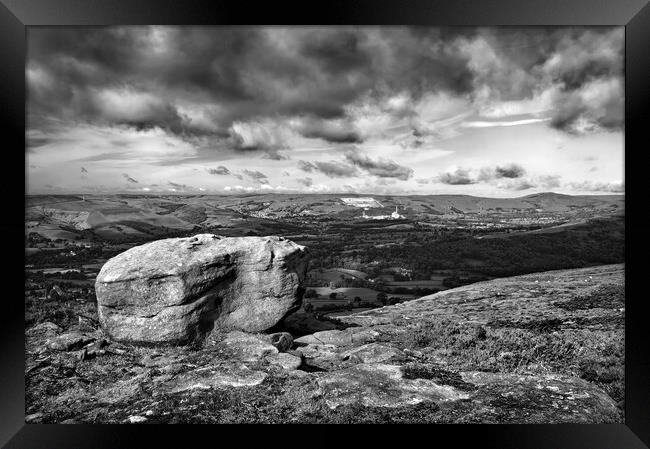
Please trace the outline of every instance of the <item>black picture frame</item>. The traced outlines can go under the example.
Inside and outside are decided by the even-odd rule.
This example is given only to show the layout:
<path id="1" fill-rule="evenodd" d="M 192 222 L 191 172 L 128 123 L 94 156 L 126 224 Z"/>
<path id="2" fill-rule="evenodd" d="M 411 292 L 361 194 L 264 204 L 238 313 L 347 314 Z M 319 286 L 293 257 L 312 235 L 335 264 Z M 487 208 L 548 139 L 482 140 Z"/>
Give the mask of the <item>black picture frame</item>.
<path id="1" fill-rule="evenodd" d="M 329 432 L 319 439 L 322 429 L 298 428 L 312 435 L 310 440 L 294 440 L 297 431 L 279 426 L 266 427 L 262 432 L 250 432 L 241 427 L 186 426 L 134 425 L 58 425 L 24 424 L 24 309 L 21 304 L 23 271 L 24 196 L 16 187 L 21 179 L 19 150 L 25 144 L 25 81 L 26 27 L 44 25 L 145 25 L 305 24 L 412 25 L 448 26 L 607 25 L 626 26 L 625 100 L 626 262 L 626 379 L 625 424 L 589 425 L 438 425 L 395 430 L 385 426 L 354 428 L 368 442 L 396 436 L 408 444 L 435 444 L 449 438 L 455 447 L 542 448 L 634 449 L 650 446 L 650 354 L 643 310 L 643 287 L 647 241 L 643 218 L 645 165 L 640 161 L 648 146 L 644 131 L 649 129 L 650 67 L 650 7 L 647 0 L 498 0 L 401 0 L 332 0 L 318 4 L 292 0 L 260 3 L 226 0 L 0 0 L 0 116 L 4 137 L 5 179 L 4 207 L 0 216 L 0 233 L 4 238 L 3 292 L 0 331 L 0 444 L 8 448 L 112 448 L 193 445 L 197 438 L 207 438 L 215 444 L 225 444 L 232 436 L 248 445 L 256 435 L 266 444 L 275 440 L 281 444 L 327 443 L 329 433 L 333 444 L 338 444 L 342 437 Z"/>

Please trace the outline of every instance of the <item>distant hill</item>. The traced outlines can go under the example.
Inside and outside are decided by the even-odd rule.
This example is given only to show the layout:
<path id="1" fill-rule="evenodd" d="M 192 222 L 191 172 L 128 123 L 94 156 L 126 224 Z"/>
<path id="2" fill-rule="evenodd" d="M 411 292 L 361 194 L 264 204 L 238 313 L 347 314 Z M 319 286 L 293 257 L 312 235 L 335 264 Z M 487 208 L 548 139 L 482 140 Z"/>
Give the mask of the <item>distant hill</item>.
<path id="1" fill-rule="evenodd" d="M 359 198 L 362 206 L 373 201 L 374 215 L 389 215 L 397 208 L 407 219 L 472 214 L 544 213 L 585 211 L 593 215 L 620 215 L 624 213 L 624 195 L 595 195 L 571 196 L 548 192 L 513 198 L 488 198 L 465 195 L 422 195 L 394 196 L 389 195 L 285 194 L 207 195 L 35 195 L 26 197 L 26 232 L 35 232 L 66 239 L 76 235 L 80 238 L 84 229 L 111 240 L 137 236 L 142 238 L 161 236 L 175 231 L 182 232 L 195 229 L 216 228 L 240 229 L 242 233 L 273 233 L 273 221 L 296 217 L 329 217 L 340 220 L 352 220 L 360 217 L 359 204 L 352 199 Z M 284 224 L 292 224 L 289 219 Z"/>

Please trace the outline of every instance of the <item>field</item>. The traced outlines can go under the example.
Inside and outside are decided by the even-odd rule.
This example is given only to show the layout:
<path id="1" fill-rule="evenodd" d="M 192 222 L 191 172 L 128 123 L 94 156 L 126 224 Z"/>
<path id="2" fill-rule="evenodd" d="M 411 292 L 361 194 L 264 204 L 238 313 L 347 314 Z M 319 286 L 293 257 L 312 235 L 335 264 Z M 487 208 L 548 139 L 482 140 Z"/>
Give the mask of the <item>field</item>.
<path id="1" fill-rule="evenodd" d="M 332 301 L 328 296 L 332 293 L 337 293 L 336 301 L 346 301 L 351 300 L 356 297 L 360 297 L 362 301 L 367 302 L 379 303 L 377 300 L 377 295 L 379 291 L 366 288 L 338 288 L 332 289 L 328 287 L 317 287 L 313 289 L 319 294 L 319 298 L 309 300 L 313 302 L 321 301 L 325 303 Z M 390 296 L 412 298 L 414 295 L 401 295 L 397 294 L 393 295 Z"/>
<path id="2" fill-rule="evenodd" d="M 57 283 L 72 281 L 71 276 L 58 276 L 54 271 L 77 270 L 91 283 L 104 262 L 125 249 L 155 239 L 211 233 L 227 236 L 282 235 L 309 248 L 311 259 L 306 285 L 307 290 L 314 290 L 315 297 L 305 299 L 318 309 L 349 308 L 348 301 L 358 296 L 362 303 L 352 303 L 353 308 L 383 305 L 376 295 L 384 293 L 389 304 L 392 298 L 412 299 L 457 286 L 498 277 L 555 269 L 590 266 L 623 261 L 623 196 L 568 196 L 549 193 L 509 199 L 478 198 L 460 195 L 355 197 L 361 201 L 345 200 L 336 195 L 234 195 L 230 196 L 124 195 L 33 196 L 26 199 L 25 250 L 29 284 L 47 290 Z M 361 217 L 360 205 L 364 207 L 371 203 L 376 214 L 390 214 L 397 205 L 405 219 L 368 220 Z M 331 300 L 329 295 L 336 292 L 339 299 Z"/>

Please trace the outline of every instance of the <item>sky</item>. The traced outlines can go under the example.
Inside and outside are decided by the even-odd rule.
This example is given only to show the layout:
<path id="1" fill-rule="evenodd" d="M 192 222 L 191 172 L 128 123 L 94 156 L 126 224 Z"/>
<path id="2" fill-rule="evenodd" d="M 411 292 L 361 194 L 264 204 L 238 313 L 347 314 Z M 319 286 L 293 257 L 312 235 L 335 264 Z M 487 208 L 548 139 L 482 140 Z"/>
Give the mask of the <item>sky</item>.
<path id="1" fill-rule="evenodd" d="M 620 27 L 439 28 L 435 27 L 205 27 L 134 26 L 128 27 L 32 27 L 28 29 L 26 163 L 28 193 L 266 193 L 463 194 L 494 197 L 513 197 L 548 191 L 569 194 L 608 194 L 624 192 L 624 29 Z"/>

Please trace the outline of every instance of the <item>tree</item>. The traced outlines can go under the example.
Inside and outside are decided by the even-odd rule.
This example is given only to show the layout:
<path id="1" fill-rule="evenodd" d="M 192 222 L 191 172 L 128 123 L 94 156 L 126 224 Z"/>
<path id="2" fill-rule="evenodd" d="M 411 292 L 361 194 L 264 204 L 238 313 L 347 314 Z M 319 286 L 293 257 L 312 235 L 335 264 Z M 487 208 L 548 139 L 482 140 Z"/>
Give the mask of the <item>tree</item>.
<path id="1" fill-rule="evenodd" d="M 331 292 L 333 293 L 330 293 L 329 297 L 331 300 L 335 300 L 337 297 L 337 293 L 335 292 Z"/>
<path id="2" fill-rule="evenodd" d="M 384 305 L 386 305 L 388 300 L 388 297 L 386 293 L 385 292 L 381 292 L 377 294 L 377 300 L 381 302 Z"/>
<path id="3" fill-rule="evenodd" d="M 315 298 L 318 296 L 317 292 L 313 289 L 309 289 L 305 292 L 304 297 L 305 298 Z"/>

